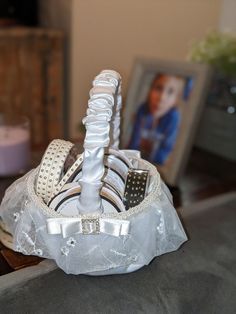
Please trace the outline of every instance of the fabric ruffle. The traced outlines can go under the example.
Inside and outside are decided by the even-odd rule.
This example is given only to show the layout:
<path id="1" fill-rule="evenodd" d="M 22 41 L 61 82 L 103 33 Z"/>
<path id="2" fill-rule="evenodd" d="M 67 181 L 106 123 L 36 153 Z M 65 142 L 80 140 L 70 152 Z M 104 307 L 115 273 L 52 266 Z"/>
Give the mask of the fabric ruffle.
<path id="1" fill-rule="evenodd" d="M 150 168 L 152 175 L 149 194 L 141 204 L 131 209 L 126 212 L 114 214 L 104 214 L 100 217 L 106 216 L 128 220 L 131 226 L 129 235 L 117 237 L 101 233 L 96 235 L 74 234 L 68 237 L 64 238 L 60 235 L 49 235 L 47 229 L 47 219 L 60 216 L 48 208 L 36 195 L 34 191 L 35 179 L 37 175 L 38 169 L 33 170 L 10 186 L 5 195 L 0 208 L 0 216 L 7 227 L 8 231 L 13 235 L 13 240 L 14 250 L 30 255 L 35 255 L 55 260 L 58 266 L 63 269 L 66 273 L 77 274 L 87 274 L 98 275 L 130 272 L 150 263 L 153 258 L 162 254 L 176 250 L 187 238 L 177 214 L 172 204 L 172 198 L 168 189 L 160 179 L 154 167 L 150 164 L 144 161 L 139 161 L 143 167 Z"/>

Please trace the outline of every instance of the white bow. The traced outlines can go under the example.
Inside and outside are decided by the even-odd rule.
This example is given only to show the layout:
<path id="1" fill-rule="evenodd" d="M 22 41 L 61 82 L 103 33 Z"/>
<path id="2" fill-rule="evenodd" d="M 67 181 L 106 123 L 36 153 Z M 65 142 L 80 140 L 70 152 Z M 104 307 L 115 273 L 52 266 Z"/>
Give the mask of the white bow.
<path id="1" fill-rule="evenodd" d="M 126 220 L 122 220 L 106 218 L 66 218 L 51 218 L 47 219 L 47 229 L 48 233 L 53 235 L 57 234 L 61 234 L 65 238 L 75 234 L 97 234 L 102 233 L 111 235 L 117 237 L 129 234 L 130 226 L 130 222 Z"/>

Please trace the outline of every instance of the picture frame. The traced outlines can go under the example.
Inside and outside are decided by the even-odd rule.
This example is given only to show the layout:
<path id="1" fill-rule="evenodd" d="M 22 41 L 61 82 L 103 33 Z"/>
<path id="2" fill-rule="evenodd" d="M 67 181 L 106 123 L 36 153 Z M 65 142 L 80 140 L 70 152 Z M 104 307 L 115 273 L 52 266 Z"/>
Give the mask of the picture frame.
<path id="1" fill-rule="evenodd" d="M 187 163 L 197 128 L 202 112 L 206 97 L 211 75 L 211 70 L 208 65 L 186 62 L 139 58 L 134 64 L 129 86 L 127 96 L 123 110 L 123 123 L 121 139 L 122 147 L 126 149 L 136 149 L 141 151 L 141 156 L 155 164 L 163 179 L 170 186 L 178 186 L 179 181 Z M 161 96 L 163 100 L 156 106 L 155 101 L 160 98 L 160 90 L 165 91 L 165 97 Z M 172 91 L 172 98 L 168 96 L 168 91 Z M 178 95 L 178 105 L 175 104 Z"/>

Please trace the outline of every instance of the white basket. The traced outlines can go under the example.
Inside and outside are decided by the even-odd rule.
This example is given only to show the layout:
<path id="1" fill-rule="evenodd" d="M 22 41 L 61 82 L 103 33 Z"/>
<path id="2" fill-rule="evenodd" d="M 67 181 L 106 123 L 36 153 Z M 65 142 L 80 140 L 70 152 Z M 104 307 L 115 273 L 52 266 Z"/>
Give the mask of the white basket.
<path id="1" fill-rule="evenodd" d="M 120 92 L 120 77 L 115 71 L 104 71 L 94 80 L 94 87 L 90 93 L 89 108 L 84 122 L 87 130 L 84 145 L 85 150 L 83 156 L 82 177 L 79 182 L 81 189 L 81 194 L 78 200 L 79 215 L 71 217 L 65 216 L 52 210 L 46 203 L 42 196 L 37 193 L 38 176 L 40 171 L 39 167 L 15 182 L 7 191 L 0 208 L 0 215 L 8 232 L 12 233 L 14 249 L 25 254 L 36 255 L 55 260 L 59 267 L 63 269 L 66 273 L 98 275 L 124 273 L 134 271 L 147 264 L 156 256 L 175 250 L 187 239 L 177 214 L 172 205 L 172 199 L 168 189 L 161 180 L 156 168 L 148 162 L 140 158 L 135 157 L 137 153 L 128 151 L 119 151 L 135 165 L 140 169 L 148 170 L 150 179 L 147 196 L 140 204 L 126 211 L 107 213 L 103 211 L 100 193 L 104 171 L 104 147 L 109 146 L 110 122 L 112 127 L 112 134 L 110 147 L 118 151 L 119 124 L 121 103 Z M 48 198 L 51 193 L 47 193 Z"/>

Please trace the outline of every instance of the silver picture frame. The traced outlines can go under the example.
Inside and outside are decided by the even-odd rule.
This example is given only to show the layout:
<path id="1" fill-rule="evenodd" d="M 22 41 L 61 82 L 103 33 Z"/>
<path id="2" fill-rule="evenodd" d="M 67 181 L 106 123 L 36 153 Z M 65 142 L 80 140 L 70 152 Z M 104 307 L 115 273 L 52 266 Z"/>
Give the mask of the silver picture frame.
<path id="1" fill-rule="evenodd" d="M 178 186 L 179 180 L 186 166 L 202 112 L 209 85 L 211 74 L 211 68 L 206 65 L 187 62 L 173 61 L 154 59 L 138 58 L 134 64 L 127 95 L 122 114 L 123 114 L 123 121 L 121 137 L 122 148 L 129 148 L 129 142 L 131 137 L 134 124 L 134 117 L 140 105 L 145 99 L 149 90 L 154 77 L 158 74 L 164 74 L 187 78 L 192 78 L 194 83 L 188 100 L 181 110 L 181 120 L 177 138 L 173 150 L 168 158 L 168 162 L 163 165 L 156 164 L 158 170 L 166 183 L 171 186 Z"/>

